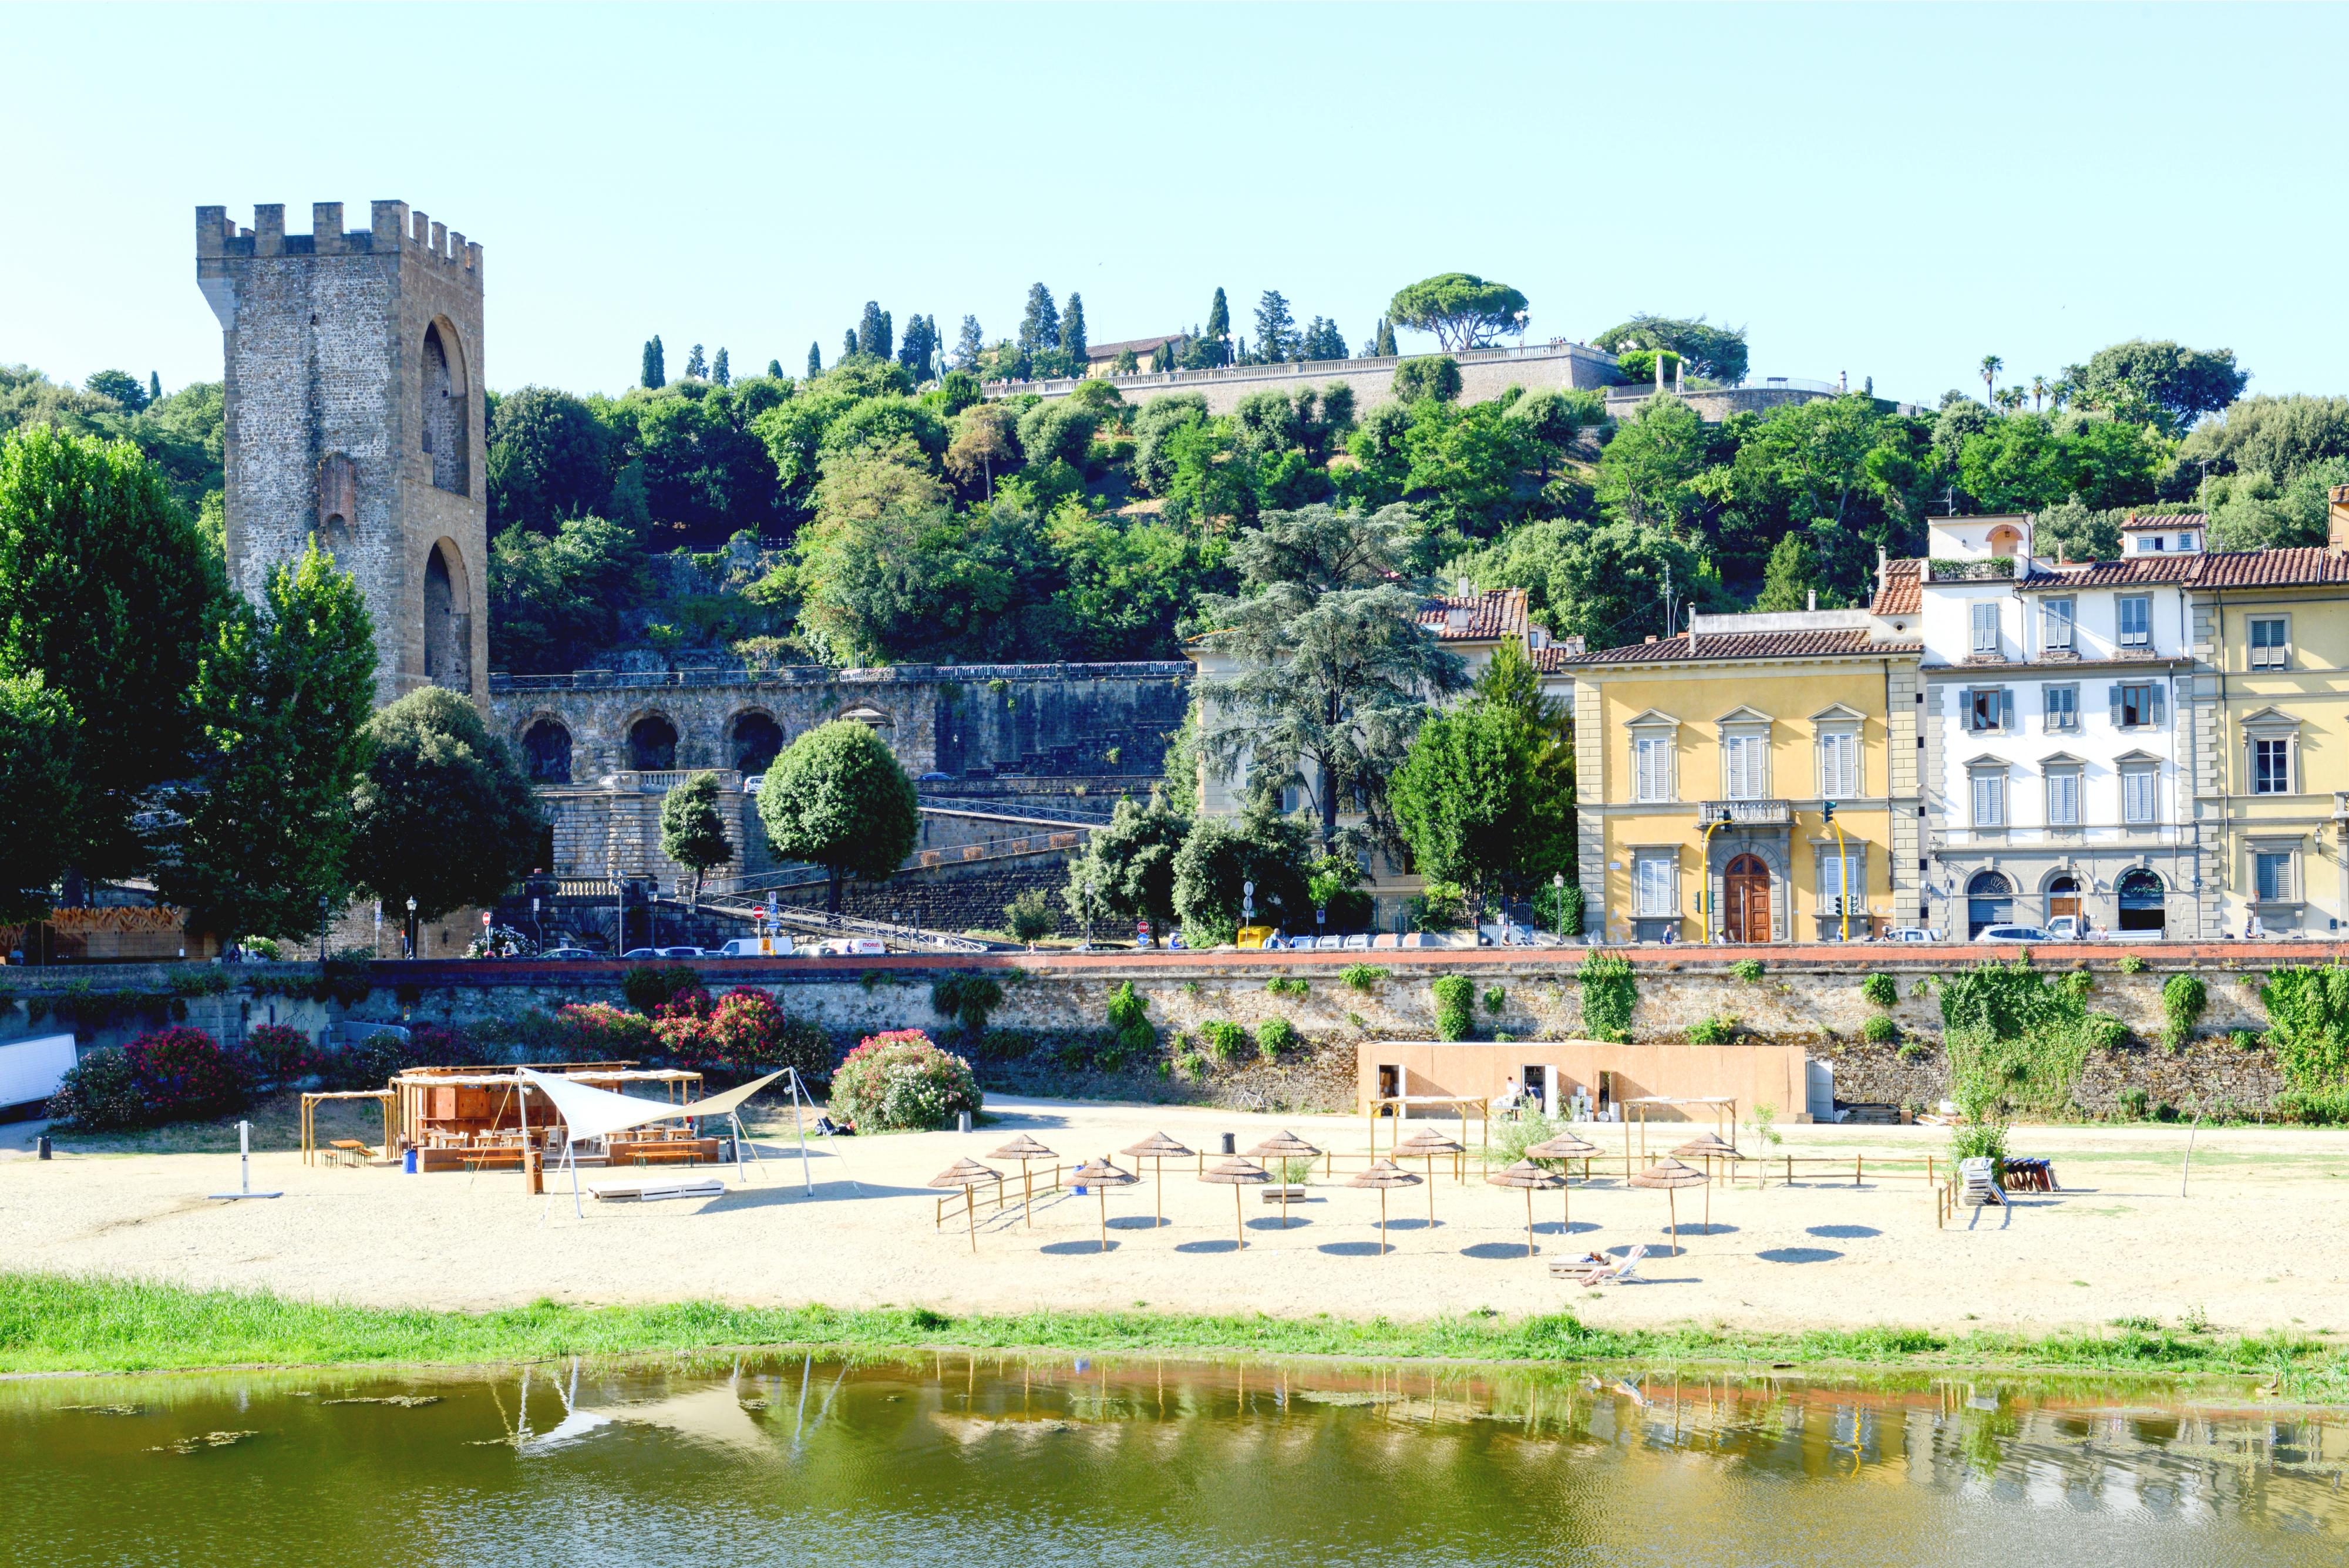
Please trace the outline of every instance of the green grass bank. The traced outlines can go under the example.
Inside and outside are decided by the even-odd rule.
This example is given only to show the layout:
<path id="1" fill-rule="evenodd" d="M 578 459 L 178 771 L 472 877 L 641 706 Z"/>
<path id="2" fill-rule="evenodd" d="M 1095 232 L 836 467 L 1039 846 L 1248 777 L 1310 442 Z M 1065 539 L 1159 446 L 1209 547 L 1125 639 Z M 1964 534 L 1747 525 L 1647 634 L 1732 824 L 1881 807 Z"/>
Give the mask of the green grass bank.
<path id="1" fill-rule="evenodd" d="M 939 1349 L 1450 1360 L 1473 1362 L 1744 1364 L 1896 1370 L 1951 1369 L 2252 1376 L 2288 1398 L 2349 1401 L 2349 1347 L 2303 1336 L 2245 1336 L 2135 1321 L 2096 1332 L 2033 1336 L 1990 1333 L 1952 1335 L 1898 1328 L 1775 1334 L 1697 1329 L 1624 1330 L 1593 1326 L 1564 1314 L 1514 1318 L 1481 1314 L 1413 1321 L 1190 1314 L 1136 1311 L 952 1314 L 920 1308 L 736 1307 L 706 1301 L 590 1307 L 546 1303 L 480 1314 L 295 1301 L 279 1295 L 33 1272 L 0 1272 L 0 1374 L 171 1371 L 239 1366 L 454 1365 L 750 1347 L 835 1347 L 846 1350 Z"/>

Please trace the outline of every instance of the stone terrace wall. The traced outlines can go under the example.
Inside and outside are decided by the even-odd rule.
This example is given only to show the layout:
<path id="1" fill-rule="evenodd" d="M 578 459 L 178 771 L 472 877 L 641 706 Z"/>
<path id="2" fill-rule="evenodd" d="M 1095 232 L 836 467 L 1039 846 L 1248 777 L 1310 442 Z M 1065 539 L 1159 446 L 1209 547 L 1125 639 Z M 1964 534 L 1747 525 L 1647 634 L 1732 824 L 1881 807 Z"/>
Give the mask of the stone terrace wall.
<path id="1" fill-rule="evenodd" d="M 1580 954 L 1486 952 L 1374 954 L 1385 973 L 1358 992 L 1340 977 L 1358 955 L 999 955 L 963 960 L 906 955 L 871 960 L 714 961 L 699 965 L 713 990 L 745 982 L 772 988 L 788 1012 L 818 1020 L 843 1047 L 867 1033 L 913 1026 L 942 1033 L 953 1025 L 929 1006 L 929 986 L 938 974 L 968 968 L 994 973 L 1006 992 L 989 1028 L 1026 1032 L 1046 1042 L 1099 1038 L 1112 990 L 1131 981 L 1164 1043 L 1215 1018 L 1254 1027 L 1277 1014 L 1290 1019 L 1312 1048 L 1345 1058 L 1359 1040 L 1433 1038 L 1432 979 L 1456 971 L 1506 993 L 1497 1017 L 1478 1010 L 1479 1031 L 1526 1039 L 1578 1037 L 1586 1033 L 1573 970 Z M 1847 1102 L 1931 1103 L 1949 1092 L 1937 995 L 1918 995 L 1917 981 L 1971 966 L 1982 950 L 1886 949 L 1769 963 L 1758 981 L 1737 980 L 1724 956 L 1686 960 L 1642 950 L 1632 1033 L 1638 1041 L 1682 1041 L 1697 1021 L 1723 1014 L 1771 1042 L 1795 1043 L 1836 1066 L 1838 1097 Z M 2093 1054 L 2075 1099 L 2092 1114 L 2114 1109 L 2124 1088 L 2144 1088 L 2150 1102 L 2264 1108 L 2282 1086 L 2270 1050 L 2234 1046 L 2230 1032 L 2267 1027 L 2254 988 L 2269 962 L 2322 963 L 2349 952 L 2315 944 L 2164 950 L 2143 973 L 2120 974 L 2109 949 L 2091 961 L 2096 982 L 2088 1005 L 2118 1017 L 2137 1034 L 2133 1044 Z M 479 1023 L 577 1001 L 619 1001 L 624 964 L 529 964 L 379 963 L 374 993 L 352 1008 L 285 999 L 204 999 L 195 1006 L 225 1031 L 241 1012 L 315 1030 L 347 1019 Z M 1158 1075 L 1154 1063 L 1127 1075 L 1074 1075 L 1035 1055 L 988 1068 L 1000 1083 L 1089 1085 L 1121 1098 L 1231 1094 L 1245 1078 L 1226 1074 L 1203 1088 Z M 2170 972 L 2190 964 L 2207 978 L 2209 999 L 2195 1044 L 2174 1056 L 2159 1045 L 2161 986 Z M 165 966 L 115 965 L 8 971 L 12 989 L 84 979 L 100 989 L 163 990 Z M 1872 1009 L 1859 995 L 1860 981 L 1875 969 L 1896 975 L 1901 994 L 1893 1014 L 1911 1045 L 1908 1054 L 1859 1039 Z M 1261 1094 L 1297 1105 L 1350 1105 L 1351 1088 L 1306 1083 L 1302 1054 L 1269 1070 Z M 54 1031 L 13 1005 L 0 1014 L 0 1041 Z M 1302 999 L 1272 994 L 1264 982 L 1283 974 L 1308 981 Z"/>

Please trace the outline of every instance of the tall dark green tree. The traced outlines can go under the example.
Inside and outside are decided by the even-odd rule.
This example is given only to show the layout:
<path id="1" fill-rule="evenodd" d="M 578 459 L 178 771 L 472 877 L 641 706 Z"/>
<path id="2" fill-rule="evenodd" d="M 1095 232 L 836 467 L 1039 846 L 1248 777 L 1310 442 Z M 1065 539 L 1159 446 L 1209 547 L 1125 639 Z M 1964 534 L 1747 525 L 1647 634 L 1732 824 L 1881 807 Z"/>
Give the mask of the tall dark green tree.
<path id="1" fill-rule="evenodd" d="M 47 688 L 39 672 L 0 677 L 0 921 L 17 923 L 45 917 L 54 903 L 54 887 L 67 867 L 70 847 L 65 826 L 74 818 L 73 804 L 79 784 L 71 763 L 76 725 L 64 696 Z"/>
<path id="2" fill-rule="evenodd" d="M 1081 375 L 1087 363 L 1088 343 L 1086 324 L 1081 294 L 1072 291 L 1069 296 L 1066 309 L 1062 317 L 1059 337 L 1059 347 L 1066 361 L 1064 369 L 1069 375 Z"/>
<path id="3" fill-rule="evenodd" d="M 860 352 L 858 336 L 854 328 L 844 330 L 842 356 L 843 360 L 854 358 Z"/>
<path id="4" fill-rule="evenodd" d="M 710 378 L 714 385 L 721 388 L 730 386 L 731 379 L 729 354 L 727 348 L 721 346 L 718 350 L 712 362 Z"/>
<path id="5" fill-rule="evenodd" d="M 1209 340 L 1226 340 L 1230 335 L 1230 316 L 1225 290 L 1218 286 L 1214 293 L 1203 336 Z"/>
<path id="6" fill-rule="evenodd" d="M 1267 363 L 1278 363 L 1295 357 L 1299 347 L 1293 315 L 1286 297 L 1277 290 L 1267 290 L 1261 296 L 1255 313 L 1256 357 Z"/>
<path id="7" fill-rule="evenodd" d="M 839 913 L 845 877 L 882 879 L 892 874 L 913 848 L 920 822 L 916 787 L 883 742 L 863 723 L 843 720 L 821 725 L 798 738 L 767 768 L 757 806 L 774 854 L 783 860 L 805 860 L 824 867 L 829 874 L 827 909 Z"/>
<path id="8" fill-rule="evenodd" d="M 1525 897 L 1559 875 L 1574 879 L 1575 839 L 1571 723 L 1560 705 L 1541 696 L 1539 675 L 1516 643 L 1502 644 L 1469 702 L 1425 721 L 1389 792 L 1394 815 L 1421 874 L 1430 880 L 1458 883 L 1476 892 L 1479 909 L 1493 897 Z"/>
<path id="9" fill-rule="evenodd" d="M 137 413 L 146 407 L 150 400 L 146 388 L 134 377 L 119 369 L 103 369 L 92 374 L 85 381 L 86 389 L 98 396 L 109 399 L 119 405 L 126 413 Z"/>
<path id="10" fill-rule="evenodd" d="M 967 314 L 962 319 L 952 357 L 952 369 L 976 373 L 984 346 L 980 324 L 975 316 Z"/>
<path id="11" fill-rule="evenodd" d="M 640 372 L 640 383 L 647 390 L 658 390 L 666 385 L 665 355 L 661 340 L 657 333 L 645 344 L 643 351 Z"/>
<path id="12" fill-rule="evenodd" d="M 689 379 L 707 379 L 709 368 L 705 356 L 703 345 L 697 343 L 690 348 L 684 375 Z"/>
<path id="13" fill-rule="evenodd" d="M 779 380 L 782 379 L 783 373 L 779 358 L 771 358 L 767 370 L 767 374 L 769 378 Z"/>
<path id="14" fill-rule="evenodd" d="M 918 379 L 929 379 L 935 372 L 934 361 L 943 346 L 939 339 L 936 317 L 916 314 L 910 319 L 898 350 L 897 358 Z"/>
<path id="15" fill-rule="evenodd" d="M 1395 324 L 1436 335 L 1441 348 L 1452 352 L 1485 346 L 1496 335 L 1516 329 L 1527 306 L 1526 296 L 1513 287 L 1464 272 L 1434 275 L 1399 290 L 1389 305 L 1388 315 Z"/>
<path id="16" fill-rule="evenodd" d="M 1399 353 L 1394 334 L 1392 317 L 1381 317 L 1372 354 L 1377 357 L 1392 357 Z"/>
<path id="17" fill-rule="evenodd" d="M 0 679 L 38 676 L 72 715 L 67 757 L 80 785 L 61 805 L 60 826 L 72 867 L 93 878 L 127 876 L 144 869 L 150 855 L 133 821 L 159 784 L 182 776 L 195 732 L 191 691 L 225 595 L 214 559 L 154 465 L 127 441 L 107 442 L 36 423 L 0 437 Z"/>
<path id="18" fill-rule="evenodd" d="M 373 714 L 365 727 L 369 754 L 365 773 L 352 794 L 351 877 L 358 889 L 381 898 L 387 917 L 405 918 L 407 899 L 415 898 L 419 920 L 432 920 L 467 905 L 492 905 L 533 868 L 544 824 L 533 795 L 509 748 L 488 730 L 477 708 L 464 697 L 442 687 L 418 689 Z"/>
<path id="19" fill-rule="evenodd" d="M 1212 631 L 1203 639 L 1225 667 L 1196 682 L 1207 716 L 1199 744 L 1208 765 L 1218 776 L 1232 777 L 1244 767 L 1251 801 L 1268 807 L 1286 786 L 1308 791 L 1325 850 L 1337 846 L 1340 814 L 1361 813 L 1372 836 L 1386 836 L 1385 787 L 1433 701 L 1464 680 L 1458 660 L 1418 624 L 1421 595 L 1403 586 L 1421 524 L 1407 507 L 1395 505 L 1369 515 L 1324 505 L 1263 514 L 1259 527 L 1237 538 L 1230 556 L 1244 587 L 1238 597 L 1208 596 L 1203 602 Z"/>
<path id="20" fill-rule="evenodd" d="M 1745 329 L 1710 326 L 1702 315 L 1692 319 L 1668 318 L 1642 313 L 1594 337 L 1593 345 L 1614 354 L 1639 350 L 1678 355 L 1689 374 L 1733 385 L 1743 382 L 1749 368 Z"/>
<path id="21" fill-rule="evenodd" d="M 855 332 L 856 352 L 871 358 L 885 359 L 893 356 L 893 332 L 889 313 L 883 311 L 876 301 L 867 300 Z"/>
<path id="22" fill-rule="evenodd" d="M 805 376 L 812 379 L 823 373 L 819 346 L 812 341 L 806 360 Z"/>
<path id="23" fill-rule="evenodd" d="M 664 797 L 661 816 L 661 847 L 664 857 L 693 872 L 689 906 L 696 910 L 706 875 L 710 868 L 731 862 L 735 854 L 719 808 L 719 783 L 714 773 L 700 772 L 669 791 Z"/>
<path id="24" fill-rule="evenodd" d="M 159 373 L 150 369 L 148 387 L 148 400 L 150 404 L 160 401 L 162 397 Z"/>
<path id="25" fill-rule="evenodd" d="M 1038 355 L 1057 349 L 1061 332 L 1060 313 L 1050 291 L 1042 282 L 1031 284 L 1015 345 L 1022 360 L 1031 360 Z"/>
<path id="26" fill-rule="evenodd" d="M 338 907 L 348 898 L 351 798 L 366 763 L 365 727 L 373 702 L 376 653 L 367 607 L 355 579 L 312 544 L 300 558 L 275 568 L 259 606 L 236 601 L 223 618 L 200 669 L 195 704 L 202 725 L 194 757 L 194 789 L 186 794 L 157 879 L 161 896 L 187 910 L 190 927 L 225 937 L 309 933 L 320 928 L 322 906 Z"/>
<path id="27" fill-rule="evenodd" d="M 611 430 L 589 405 L 570 394 L 549 389 L 527 387 L 502 397 L 490 421 L 488 469 L 491 521 L 493 530 L 517 524 L 551 534 L 563 519 L 605 511 L 612 493 L 615 454 Z"/>
<path id="28" fill-rule="evenodd" d="M 1189 831 L 1190 821 L 1154 793 L 1144 805 L 1129 798 L 1119 800 L 1109 824 L 1092 832 L 1084 852 L 1072 859 L 1063 899 L 1072 916 L 1081 926 L 1148 920 L 1155 933 L 1173 929 L 1174 860 Z"/>

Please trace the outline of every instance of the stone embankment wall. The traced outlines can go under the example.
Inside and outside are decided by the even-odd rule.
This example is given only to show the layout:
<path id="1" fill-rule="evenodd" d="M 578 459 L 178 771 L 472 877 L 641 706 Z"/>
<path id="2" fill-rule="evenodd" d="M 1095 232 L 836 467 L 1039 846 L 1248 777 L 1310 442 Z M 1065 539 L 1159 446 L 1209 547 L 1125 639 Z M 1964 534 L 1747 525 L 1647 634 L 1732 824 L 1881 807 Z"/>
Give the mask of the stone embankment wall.
<path id="1" fill-rule="evenodd" d="M 1011 1035 L 982 1054 L 985 1075 L 999 1087 L 1139 1099 L 1241 1100 L 1324 1109 L 1351 1108 L 1354 1046 L 1363 1040 L 1433 1038 L 1433 979 L 1457 971 L 1505 993 L 1500 1012 L 1476 1012 L 1479 1033 L 1524 1040 L 1585 1036 L 1575 955 L 1485 951 L 1383 953 L 1360 989 L 1342 977 L 1359 955 L 994 955 L 974 960 L 902 955 L 873 960 L 713 961 L 699 966 L 713 991 L 748 983 L 772 989 L 788 1012 L 820 1022 L 843 1049 L 866 1033 L 913 1026 L 945 1038 L 955 1025 L 931 1007 L 930 986 L 940 975 L 967 970 L 991 973 L 1004 991 L 988 1028 Z M 1701 1020 L 1725 1017 L 1759 1040 L 1795 1044 L 1836 1067 L 1837 1098 L 1847 1103 L 1931 1104 L 1950 1092 L 1939 1005 L 1939 978 L 1980 961 L 1975 950 L 1879 950 L 1770 964 L 1756 981 L 1740 980 L 1723 959 L 1637 954 L 1639 996 L 1630 1032 L 1640 1042 L 1682 1042 Z M 2134 1033 L 2120 1048 L 2092 1053 L 2074 1101 L 2091 1115 L 2116 1110 L 2125 1091 L 2143 1090 L 2148 1103 L 2262 1109 L 2283 1086 L 2271 1049 L 2233 1044 L 2232 1033 L 2267 1028 L 2256 987 L 2271 964 L 2326 962 L 2344 953 L 2299 943 L 2290 949 L 2220 948 L 2160 954 L 2141 973 L 2121 973 L 2110 951 L 2088 961 L 2095 980 L 2087 1005 L 2119 1018 Z M 489 1024 L 574 1002 L 620 1002 L 623 964 L 377 964 L 374 990 L 353 1004 L 243 992 L 186 1000 L 187 1021 L 231 1036 L 252 1023 L 278 1021 L 314 1032 L 371 1021 Z M 1273 1064 L 1230 1064 L 1194 1076 L 1174 1064 L 1209 1020 L 1230 1020 L 1254 1031 L 1276 1015 L 1290 1021 L 1306 1046 Z M 1129 1069 L 1095 1071 L 1089 1047 L 1104 1037 L 1110 994 L 1128 981 L 1146 1000 L 1162 1050 Z M 80 981 L 96 992 L 166 992 L 169 965 L 120 965 L 8 971 L 7 989 L 55 996 L 60 983 Z M 2163 981 L 2185 966 L 2205 976 L 2209 999 L 2193 1043 L 2175 1054 L 2161 1045 Z M 1860 994 L 1861 981 L 1878 969 L 1896 977 L 1900 1045 L 1867 1044 L 1860 1035 L 1874 1010 Z M 57 1031 L 55 1014 L 36 1023 L 15 1002 L 0 1012 L 0 1041 Z M 240 986 L 308 973 L 304 965 L 231 970 Z M 85 1044 L 118 1043 L 144 1023 L 135 1017 L 84 1032 Z M 1272 978 L 1303 980 L 1304 995 L 1268 991 Z"/>
<path id="2" fill-rule="evenodd" d="M 1410 355 L 1362 358 L 1105 377 L 1126 402 L 1138 404 L 1172 392 L 1202 396 L 1211 414 L 1230 413 L 1243 397 L 1268 391 L 1284 395 L 1340 383 L 1353 389 L 1358 412 L 1393 400 L 1392 383 L 1396 368 Z M 1530 390 L 1602 388 L 1617 381 L 1615 356 L 1582 343 L 1561 343 L 1466 351 L 1454 356 L 1461 369 L 1463 402 L 1490 401 L 1514 384 Z M 1079 382 L 1064 379 L 991 384 L 987 389 L 989 398 L 1033 394 L 1049 400 L 1070 395 Z"/>

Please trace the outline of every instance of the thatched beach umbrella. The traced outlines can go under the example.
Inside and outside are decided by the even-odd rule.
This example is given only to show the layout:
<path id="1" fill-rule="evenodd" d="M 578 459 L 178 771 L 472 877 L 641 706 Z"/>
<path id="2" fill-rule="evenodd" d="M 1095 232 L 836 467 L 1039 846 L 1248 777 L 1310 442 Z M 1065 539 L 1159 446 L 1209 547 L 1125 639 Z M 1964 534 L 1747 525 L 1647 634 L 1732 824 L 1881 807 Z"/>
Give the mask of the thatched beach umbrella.
<path id="1" fill-rule="evenodd" d="M 1388 1250 L 1386 1240 L 1386 1189 L 1421 1183 L 1422 1177 L 1397 1165 L 1390 1157 L 1381 1157 L 1362 1172 L 1349 1180 L 1348 1186 L 1360 1189 L 1378 1189 L 1381 1193 L 1380 1241 L 1381 1255 Z"/>
<path id="2" fill-rule="evenodd" d="M 1030 1161 L 1043 1158 L 1058 1158 L 1056 1153 L 1024 1133 L 989 1154 L 988 1158 L 1016 1159 L 1020 1163 L 1023 1180 L 1023 1222 L 1032 1227 L 1032 1179 L 1029 1168 Z"/>
<path id="3" fill-rule="evenodd" d="M 1562 1163 L 1579 1158 L 1585 1161 L 1586 1182 L 1588 1179 L 1588 1160 L 1599 1153 L 1596 1147 L 1570 1130 L 1564 1130 L 1552 1137 L 1526 1148 L 1526 1158 L 1536 1160 L 1556 1159 Z M 1561 1173 L 1562 1215 L 1568 1232 L 1571 1233 L 1570 1207 L 1570 1169 Z"/>
<path id="4" fill-rule="evenodd" d="M 1487 1175 L 1488 1184 L 1522 1189 L 1526 1192 L 1527 1248 L 1529 1258 L 1537 1251 L 1534 1241 L 1531 1195 L 1534 1190 L 1565 1187 L 1565 1178 L 1526 1158 L 1499 1171 Z"/>
<path id="5" fill-rule="evenodd" d="M 1657 1161 L 1630 1179 L 1630 1185 L 1651 1189 L 1661 1189 L 1667 1191 L 1673 1252 L 1677 1254 L 1676 1199 L 1672 1196 L 1676 1189 L 1692 1185 L 1709 1185 L 1709 1179 L 1702 1172 L 1674 1158 L 1668 1158 Z"/>
<path id="6" fill-rule="evenodd" d="M 1000 1181 L 1000 1173 L 965 1157 L 926 1184 L 936 1189 L 959 1189 L 965 1190 L 972 1251 L 976 1251 L 975 1225 L 975 1202 L 971 1199 L 969 1189 L 979 1185 Z"/>
<path id="7" fill-rule="evenodd" d="M 1072 1174 L 1071 1180 L 1075 1184 L 1094 1189 L 1101 1203 L 1101 1250 L 1106 1252 L 1106 1187 L 1112 1185 L 1128 1185 L 1139 1180 L 1138 1177 L 1115 1165 L 1105 1157 L 1101 1159 L 1081 1163 Z"/>
<path id="8" fill-rule="evenodd" d="M 1438 1157 L 1455 1157 L 1465 1153 L 1464 1145 L 1446 1135 L 1429 1128 L 1413 1134 L 1412 1137 L 1396 1147 L 1392 1153 L 1398 1158 L 1425 1158 L 1428 1162 L 1426 1174 L 1429 1195 L 1429 1220 L 1432 1227 L 1435 1220 L 1434 1204 L 1433 1159 Z"/>
<path id="9" fill-rule="evenodd" d="M 1156 1189 L 1154 1195 L 1154 1226 L 1163 1224 L 1163 1158 L 1192 1158 L 1195 1152 L 1159 1130 L 1141 1142 L 1123 1150 L 1128 1157 L 1139 1159 L 1148 1158 L 1153 1159 Z"/>
<path id="10" fill-rule="evenodd" d="M 1310 1159 L 1320 1155 L 1321 1150 L 1285 1129 L 1248 1151 L 1250 1157 L 1259 1160 L 1299 1158 Z M 1282 1227 L 1287 1228 L 1288 1184 L 1284 1168 L 1280 1179 Z"/>
<path id="11" fill-rule="evenodd" d="M 1704 1221 L 1708 1233 L 1710 1229 L 1709 1211 L 1710 1187 L 1713 1171 L 1712 1161 L 1718 1158 L 1733 1161 L 1737 1158 L 1737 1149 L 1713 1132 L 1707 1132 L 1673 1149 L 1672 1155 L 1682 1160 L 1698 1159 L 1703 1162 L 1702 1168 L 1708 1178 L 1704 1208 Z"/>
<path id="12" fill-rule="evenodd" d="M 1247 1185 L 1261 1185 L 1270 1179 L 1269 1172 L 1260 1166 L 1245 1159 L 1233 1158 L 1225 1160 L 1201 1173 L 1200 1179 L 1208 1183 L 1231 1185 L 1235 1192 L 1236 1233 L 1239 1246 L 1245 1248 L 1244 1222 L 1238 1188 Z"/>

